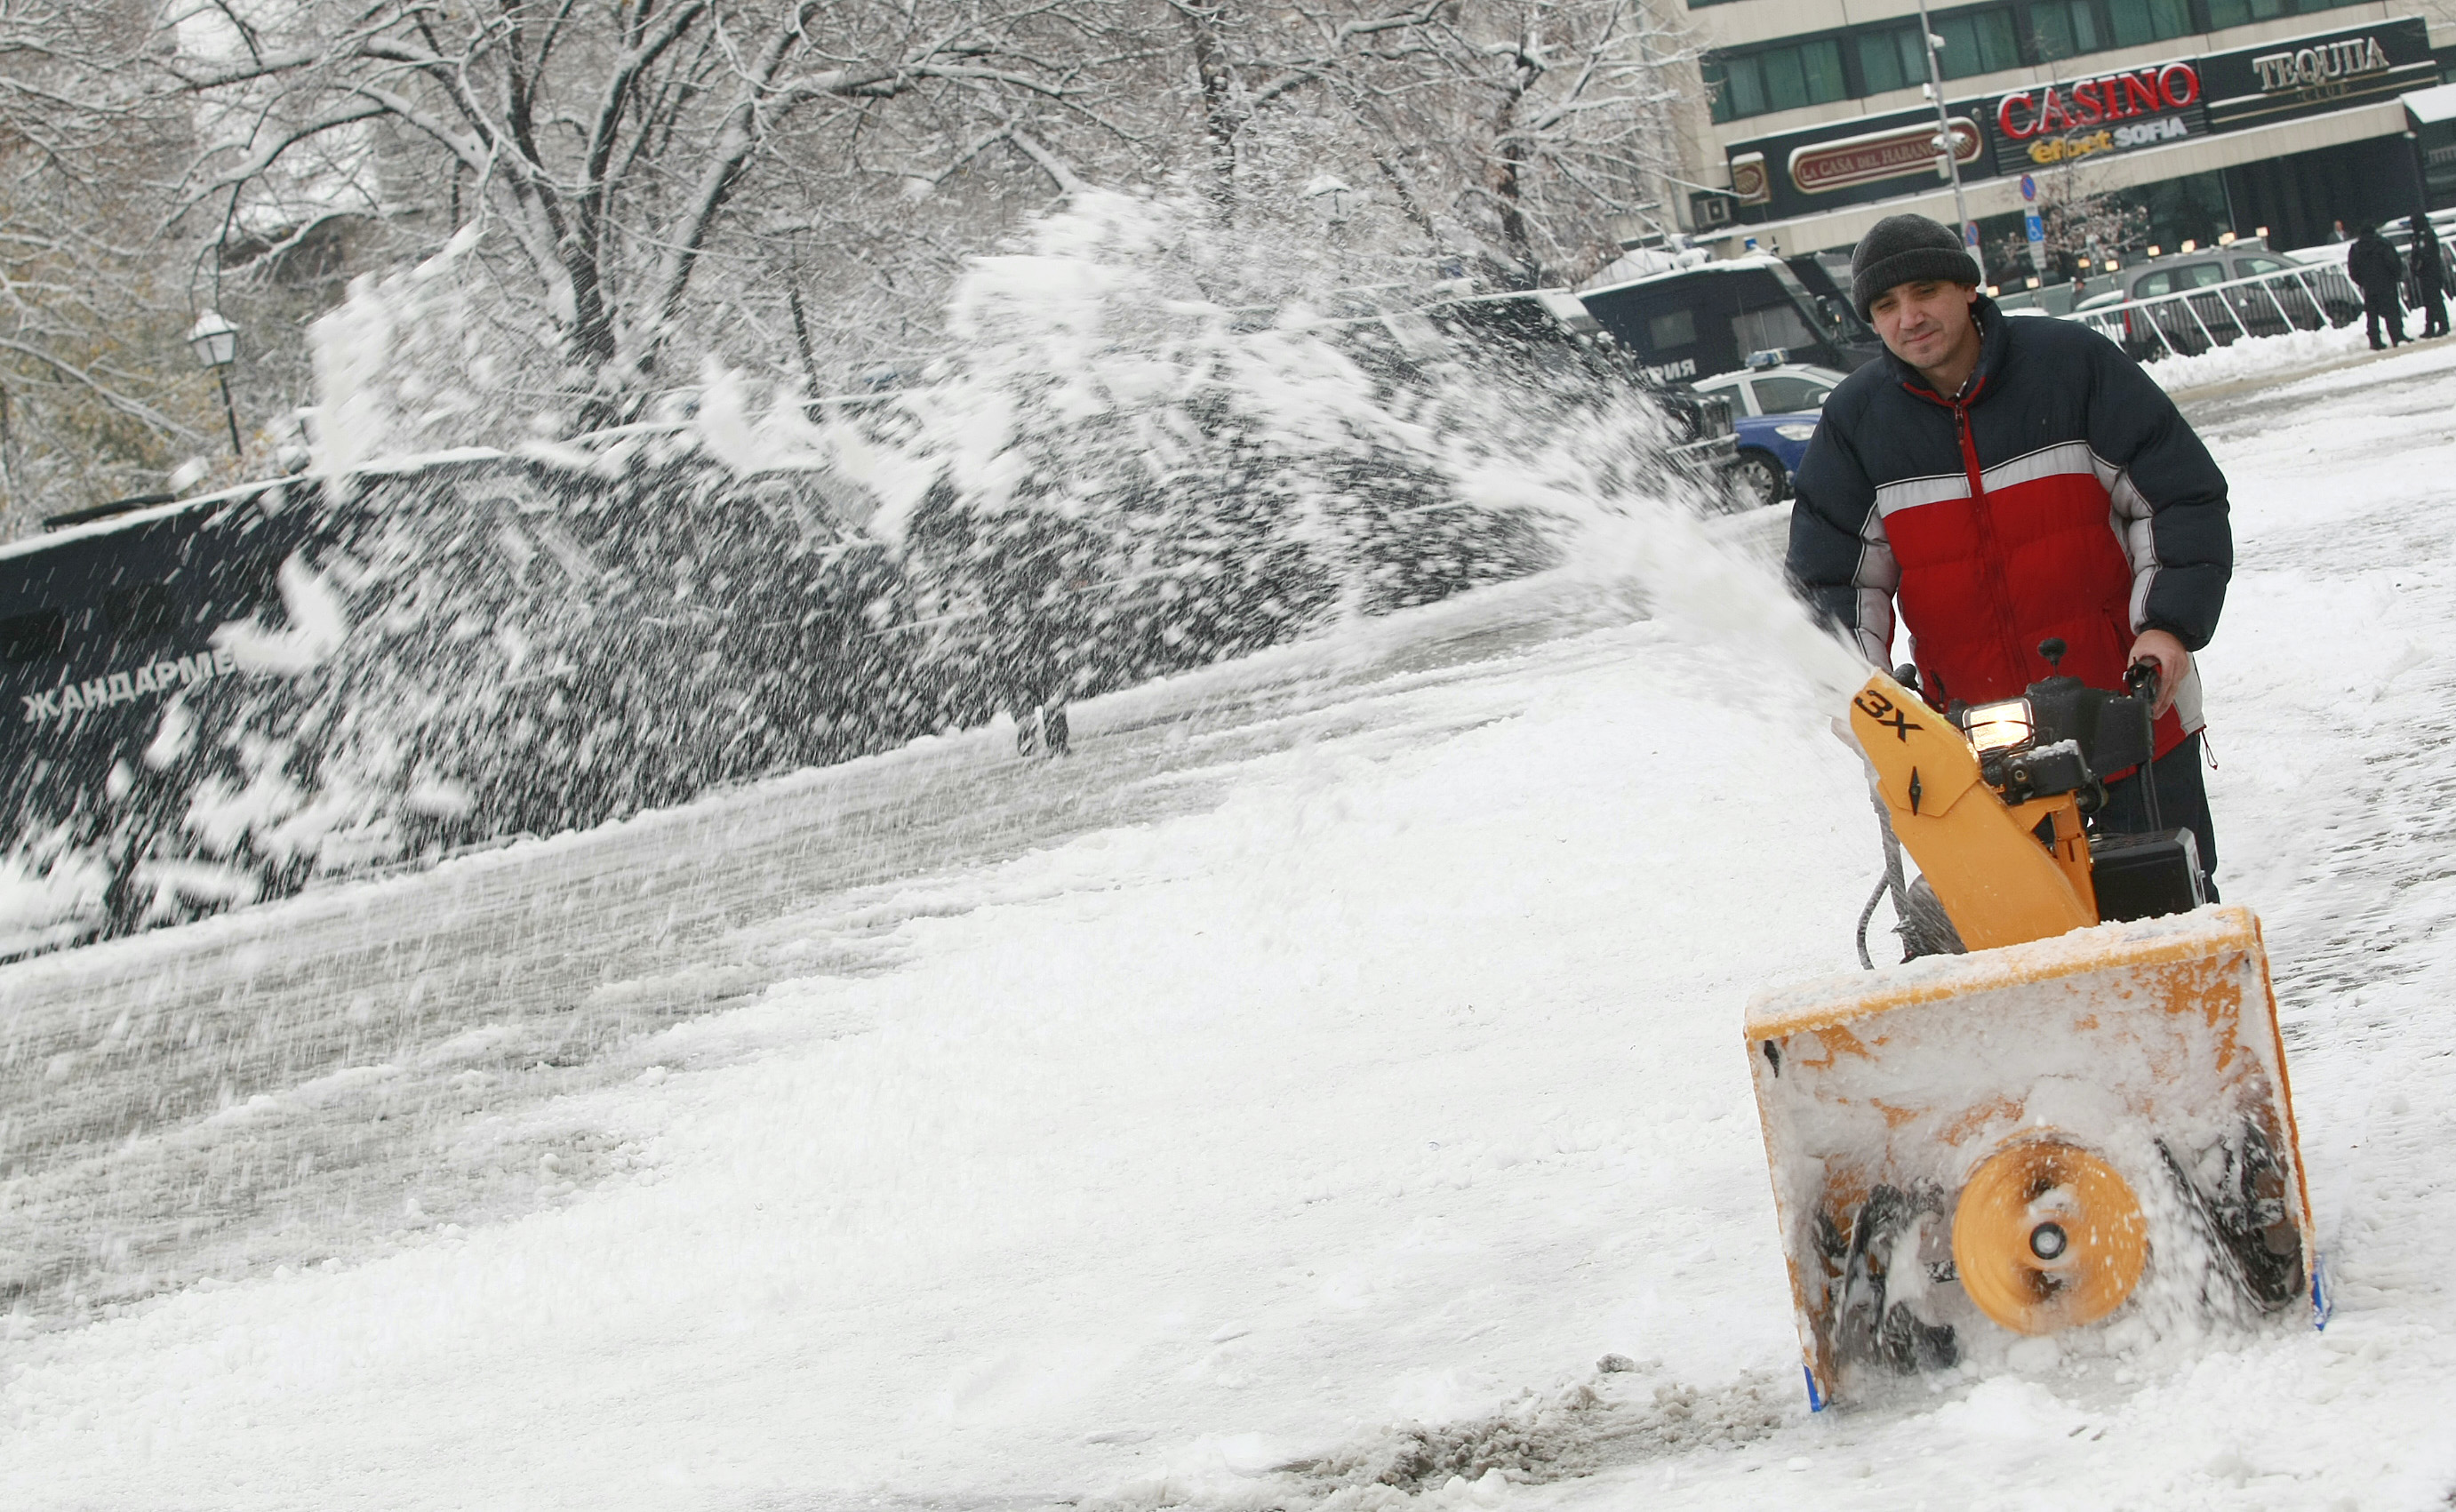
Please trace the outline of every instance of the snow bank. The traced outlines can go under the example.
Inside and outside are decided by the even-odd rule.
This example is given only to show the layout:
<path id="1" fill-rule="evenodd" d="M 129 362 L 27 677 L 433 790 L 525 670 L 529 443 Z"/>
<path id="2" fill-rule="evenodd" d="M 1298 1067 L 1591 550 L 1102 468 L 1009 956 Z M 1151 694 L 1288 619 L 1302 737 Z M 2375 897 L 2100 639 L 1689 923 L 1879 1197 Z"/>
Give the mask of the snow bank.
<path id="1" fill-rule="evenodd" d="M 2363 326 L 2359 320 L 2347 326 L 2245 338 L 2195 355 L 2161 357 L 2144 368 L 2169 394 L 2256 378 L 2279 377 L 2350 358 L 2368 349 Z"/>

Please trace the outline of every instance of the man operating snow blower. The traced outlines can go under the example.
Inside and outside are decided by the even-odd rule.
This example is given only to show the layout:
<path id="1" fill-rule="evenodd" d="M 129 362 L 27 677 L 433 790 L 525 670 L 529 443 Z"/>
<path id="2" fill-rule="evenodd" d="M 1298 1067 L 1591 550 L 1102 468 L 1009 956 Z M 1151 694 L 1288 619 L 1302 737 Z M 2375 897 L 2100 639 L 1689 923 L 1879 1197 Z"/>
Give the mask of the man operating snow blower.
<path id="1" fill-rule="evenodd" d="M 2055 318 L 2009 318 L 1979 290 L 1980 269 L 1949 228 L 1907 213 L 1880 220 L 1853 252 L 1852 298 L 1889 350 L 1833 390 L 1797 474 L 1787 565 L 1797 586 L 1823 619 L 1851 632 L 1873 664 L 1888 664 L 1897 599 L 1924 698 L 1936 708 L 2018 697 L 2031 683 L 2060 672 L 2095 688 L 2117 689 L 2139 663 L 2157 670 L 2154 791 L 2143 793 L 2139 767 L 2110 774 L 2099 823 L 2115 830 L 2147 829 L 2151 813 L 2194 833 L 2204 876 L 2218 858 L 2200 771 L 2201 687 L 2191 656 L 2213 636 L 2233 562 L 2225 479 L 2170 398 L 2115 345 L 2088 327 Z"/>
<path id="2" fill-rule="evenodd" d="M 1890 350 L 1834 390 L 1798 476 L 1789 565 L 1803 591 L 1877 664 L 1844 716 L 1887 828 L 1888 873 L 1861 914 L 1860 973 L 1769 987 L 1750 1002 L 1744 1025 L 1812 1405 L 1877 1400 L 1902 1378 L 2015 1369 L 2196 1344 L 2217 1329 L 2260 1329 L 2304 1298 L 2324 1322 L 2326 1302 L 2262 928 L 2248 909 L 2212 905 L 2202 866 L 2215 850 L 2198 767 L 2200 691 L 2190 656 L 2214 631 L 2232 561 L 2224 479 L 2175 407 L 2135 364 L 2090 329 L 2049 318 L 2009 319 L 1975 288 L 1979 270 L 1944 226 L 1902 215 L 1881 221 L 1854 254 L 1853 297 Z M 1867 918 L 1890 889 L 1914 960 L 1878 969 L 1864 946 Z M 1887 674 L 1896 597 L 1916 666 Z M 1902 886 L 1898 846 L 1918 862 L 1927 903 Z"/>

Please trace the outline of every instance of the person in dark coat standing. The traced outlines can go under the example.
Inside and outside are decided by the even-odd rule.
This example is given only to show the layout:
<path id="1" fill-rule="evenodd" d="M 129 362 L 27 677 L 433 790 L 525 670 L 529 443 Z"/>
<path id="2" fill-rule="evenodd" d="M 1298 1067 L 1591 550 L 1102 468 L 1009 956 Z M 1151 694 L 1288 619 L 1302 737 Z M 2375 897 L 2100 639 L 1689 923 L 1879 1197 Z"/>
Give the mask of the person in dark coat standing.
<path id="1" fill-rule="evenodd" d="M 2381 329 L 2384 321 L 2390 336 L 2390 344 L 2402 344 L 2407 339 L 2402 326 L 2401 291 L 2405 269 L 2393 247 L 2379 235 L 2375 226 L 2365 223 L 2348 250 L 2346 268 L 2348 276 L 2361 289 L 2364 300 L 2367 338 L 2372 349 L 2382 349 Z"/>
<path id="2" fill-rule="evenodd" d="M 2425 313 L 2425 324 L 2423 337 L 2446 336 L 2450 328 L 2446 303 L 2447 273 L 2442 249 L 2426 215 L 2415 215 L 2416 237 L 2409 260 L 2417 295 L 2416 304 Z"/>

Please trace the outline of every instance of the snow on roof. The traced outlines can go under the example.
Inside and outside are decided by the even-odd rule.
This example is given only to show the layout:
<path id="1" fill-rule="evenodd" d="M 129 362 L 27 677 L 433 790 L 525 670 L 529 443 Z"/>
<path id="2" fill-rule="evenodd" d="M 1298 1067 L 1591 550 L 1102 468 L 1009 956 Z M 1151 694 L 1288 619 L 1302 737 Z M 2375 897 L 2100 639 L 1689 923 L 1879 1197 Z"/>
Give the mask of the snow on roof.
<path id="1" fill-rule="evenodd" d="M 64 542 L 114 532 L 136 524 L 243 500 L 292 480 L 312 480 L 312 475 L 288 475 L 255 479 L 208 493 L 109 514 L 72 525 L 50 529 L 0 544 L 0 562 L 33 553 Z M 351 470 L 353 477 L 402 474 L 450 462 L 482 460 L 506 455 L 488 448 L 461 448 L 444 452 L 372 461 Z"/>
<path id="2" fill-rule="evenodd" d="M 2408 112 L 2418 124 L 2429 124 L 2456 119 L 2456 84 L 2445 84 L 2440 86 L 2408 92 L 2399 96 Z"/>
<path id="3" fill-rule="evenodd" d="M 1763 254 L 1708 261 L 1648 273 L 1640 276 L 1603 286 L 1589 286 L 1579 291 L 1581 297 L 1615 293 L 1630 288 L 1696 274 L 1745 273 L 1769 268 L 1789 271 L 1779 258 Z"/>

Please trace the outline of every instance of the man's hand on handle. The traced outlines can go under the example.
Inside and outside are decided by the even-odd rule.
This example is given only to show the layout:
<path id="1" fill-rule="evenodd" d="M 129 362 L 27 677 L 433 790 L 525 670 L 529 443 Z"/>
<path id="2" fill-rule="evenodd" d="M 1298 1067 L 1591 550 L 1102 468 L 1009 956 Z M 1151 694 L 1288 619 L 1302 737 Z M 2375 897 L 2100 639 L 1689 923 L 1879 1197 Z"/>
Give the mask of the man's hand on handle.
<path id="1" fill-rule="evenodd" d="M 2173 705 L 2177 691 L 2190 667 L 2190 655 L 2180 640 L 2170 632 L 2154 628 L 2139 632 L 2127 657 L 2127 665 L 2145 661 L 2155 663 L 2159 673 L 2158 696 L 2152 717 L 2162 717 Z"/>

